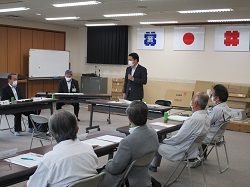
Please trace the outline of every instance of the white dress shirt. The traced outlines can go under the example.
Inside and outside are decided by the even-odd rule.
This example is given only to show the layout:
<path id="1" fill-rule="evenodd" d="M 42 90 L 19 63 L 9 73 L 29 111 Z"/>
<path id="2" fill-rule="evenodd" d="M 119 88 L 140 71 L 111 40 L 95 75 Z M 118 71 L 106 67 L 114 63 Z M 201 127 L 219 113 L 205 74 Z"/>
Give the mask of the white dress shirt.
<path id="1" fill-rule="evenodd" d="M 138 65 L 138 63 L 134 68 L 132 67 L 131 75 L 133 76 L 136 69 Z"/>
<path id="2" fill-rule="evenodd" d="M 55 146 L 54 146 L 53 150 L 45 154 L 35 173 L 30 177 L 27 183 L 27 187 L 47 187 L 45 186 L 54 187 L 65 187 L 77 180 L 95 175 L 97 173 L 96 169 L 98 165 L 97 157 L 92 147 L 91 146 L 76 139 L 75 141 L 71 140 L 68 140 L 61 142 Z"/>
<path id="3" fill-rule="evenodd" d="M 68 93 L 70 93 L 71 84 L 72 80 L 70 81 L 66 81 L 68 89 Z"/>
<path id="4" fill-rule="evenodd" d="M 13 86 L 9 84 L 9 85 L 11 88 L 15 98 L 15 100 L 18 100 L 18 96 L 16 90 L 17 89 Z"/>

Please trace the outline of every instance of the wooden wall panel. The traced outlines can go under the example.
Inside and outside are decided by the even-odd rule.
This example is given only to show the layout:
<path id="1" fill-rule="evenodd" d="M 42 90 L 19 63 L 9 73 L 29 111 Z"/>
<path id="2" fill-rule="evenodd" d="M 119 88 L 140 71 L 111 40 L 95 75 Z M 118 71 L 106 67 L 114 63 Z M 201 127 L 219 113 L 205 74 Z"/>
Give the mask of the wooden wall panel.
<path id="1" fill-rule="evenodd" d="M 55 33 L 53 32 L 48 32 L 44 31 L 44 49 L 49 49 L 54 50 L 55 48 Z"/>
<path id="2" fill-rule="evenodd" d="M 35 49 L 44 49 L 44 31 L 33 30 L 33 44 L 32 48 Z"/>
<path id="3" fill-rule="evenodd" d="M 6 70 L 8 70 L 7 53 L 7 27 L 1 27 L 0 25 L 0 72 L 9 72 Z"/>
<path id="4" fill-rule="evenodd" d="M 8 47 L 7 45 L 8 51 L 8 67 L 7 71 L 21 74 L 21 64 L 20 41 L 20 28 L 13 28 L 9 27 L 8 30 Z"/>
<path id="5" fill-rule="evenodd" d="M 21 74 L 27 76 L 28 76 L 28 67 L 29 53 L 29 49 L 32 48 L 32 32 L 33 34 L 32 30 L 28 29 L 21 29 Z"/>
<path id="6" fill-rule="evenodd" d="M 56 93 L 58 92 L 58 85 L 60 80 L 53 80 L 53 92 Z"/>
<path id="7" fill-rule="evenodd" d="M 55 50 L 65 50 L 65 33 L 55 33 Z"/>
<path id="8" fill-rule="evenodd" d="M 49 92 L 53 93 L 54 91 L 54 84 L 52 80 L 44 80 L 43 84 L 44 84 L 43 92 L 44 91 L 45 92 Z"/>
<path id="9" fill-rule="evenodd" d="M 42 80 L 30 80 L 28 83 L 28 98 L 33 97 L 35 97 L 35 94 L 38 92 L 43 92 L 44 90 L 44 81 Z"/>

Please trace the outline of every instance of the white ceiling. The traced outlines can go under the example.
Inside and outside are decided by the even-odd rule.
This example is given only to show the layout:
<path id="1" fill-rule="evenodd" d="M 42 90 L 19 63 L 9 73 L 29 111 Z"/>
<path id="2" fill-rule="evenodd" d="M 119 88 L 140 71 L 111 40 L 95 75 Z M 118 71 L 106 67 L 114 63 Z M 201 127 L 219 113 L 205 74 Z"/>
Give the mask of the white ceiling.
<path id="1" fill-rule="evenodd" d="M 103 3 L 97 5 L 73 7 L 61 8 L 52 7 L 52 4 L 57 3 L 63 3 L 85 1 L 83 0 L 7 0 L 0 0 L 0 8 L 26 7 L 31 9 L 25 11 L 4 13 L 0 13 L 0 18 L 7 18 L 24 20 L 56 24 L 74 27 L 82 27 L 86 23 L 102 23 L 111 22 L 116 23 L 119 25 L 127 25 L 132 26 L 139 25 L 139 22 L 144 21 L 177 21 L 181 24 L 196 24 L 203 23 L 210 19 L 231 19 L 250 18 L 250 0 L 98 0 Z M 197 14 L 180 14 L 176 11 L 183 10 L 216 9 L 220 8 L 233 8 L 234 12 Z M 136 13 L 138 12 L 146 13 L 146 16 L 130 17 L 111 18 L 112 20 L 103 16 L 104 14 L 127 13 Z M 73 16 L 81 17 L 76 21 L 72 20 L 56 21 L 46 21 L 45 17 L 70 17 Z M 37 17 L 36 13 L 40 13 L 41 15 Z"/>

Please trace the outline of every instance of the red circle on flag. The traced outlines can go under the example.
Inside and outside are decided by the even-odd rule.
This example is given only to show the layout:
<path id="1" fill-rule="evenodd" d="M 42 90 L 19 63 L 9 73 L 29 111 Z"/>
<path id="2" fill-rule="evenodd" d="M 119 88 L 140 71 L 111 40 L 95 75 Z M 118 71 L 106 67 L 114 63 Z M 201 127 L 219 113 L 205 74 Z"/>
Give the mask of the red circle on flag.
<path id="1" fill-rule="evenodd" d="M 191 33 L 185 33 L 183 36 L 183 42 L 187 45 L 191 45 L 194 41 L 194 35 Z"/>

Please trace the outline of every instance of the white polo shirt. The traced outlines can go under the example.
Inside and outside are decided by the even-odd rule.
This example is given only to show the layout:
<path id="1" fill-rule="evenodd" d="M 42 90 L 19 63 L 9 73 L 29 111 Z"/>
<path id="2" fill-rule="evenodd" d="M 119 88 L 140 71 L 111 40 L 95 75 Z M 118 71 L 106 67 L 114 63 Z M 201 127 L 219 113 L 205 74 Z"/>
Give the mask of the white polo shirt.
<path id="1" fill-rule="evenodd" d="M 80 179 L 92 176 L 97 174 L 96 168 L 98 167 L 98 162 L 96 154 L 91 146 L 76 139 L 75 141 L 71 140 L 67 140 L 60 143 L 53 147 L 53 150 L 45 154 L 35 173 L 30 177 L 27 183 L 27 187 L 44 187 L 48 186 L 53 187 L 60 187 L 67 186 L 73 182 Z"/>

